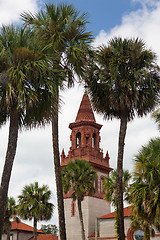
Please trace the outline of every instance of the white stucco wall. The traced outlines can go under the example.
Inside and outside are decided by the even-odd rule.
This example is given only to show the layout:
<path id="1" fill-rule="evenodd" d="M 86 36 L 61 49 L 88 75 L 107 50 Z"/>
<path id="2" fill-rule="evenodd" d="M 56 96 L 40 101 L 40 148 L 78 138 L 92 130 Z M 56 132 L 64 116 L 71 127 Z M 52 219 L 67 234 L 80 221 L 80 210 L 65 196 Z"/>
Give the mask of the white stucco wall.
<path id="1" fill-rule="evenodd" d="M 87 237 L 93 233 L 94 233 L 95 229 L 95 223 L 96 217 L 103 216 L 101 215 L 106 214 L 110 212 L 110 204 L 105 201 L 105 200 L 89 196 L 86 196 L 82 202 L 82 210 L 84 222 L 85 232 L 86 237 Z M 77 205 L 77 201 L 76 204 L 75 216 L 71 216 L 71 207 L 72 199 L 68 198 L 69 199 L 64 199 L 65 215 L 66 220 L 66 224 L 67 240 L 72 240 L 74 239 L 79 240 L 83 239 L 81 237 L 81 228 L 79 218 L 78 210 Z"/>
<path id="2" fill-rule="evenodd" d="M 115 231 L 115 222 L 114 218 L 109 218 L 111 219 L 99 219 L 99 235 L 100 233 L 99 237 L 102 238 L 107 238 L 107 240 L 113 240 L 113 236 L 114 237 L 116 236 Z M 129 217 L 125 217 L 124 222 L 125 230 L 125 234 L 127 237 L 128 229 L 129 231 L 131 221 Z M 160 240 L 160 231 L 159 233 L 156 229 L 155 231 L 155 237 L 151 237 L 151 240 Z"/>

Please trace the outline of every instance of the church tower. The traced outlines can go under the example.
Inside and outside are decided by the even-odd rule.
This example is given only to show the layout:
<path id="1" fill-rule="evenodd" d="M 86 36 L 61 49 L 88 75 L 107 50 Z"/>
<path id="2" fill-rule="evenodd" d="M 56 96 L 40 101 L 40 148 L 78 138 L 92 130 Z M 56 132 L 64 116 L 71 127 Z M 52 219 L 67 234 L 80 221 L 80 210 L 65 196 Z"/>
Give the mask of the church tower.
<path id="1" fill-rule="evenodd" d="M 108 151 L 105 157 L 103 157 L 103 151 L 100 147 L 100 130 L 102 126 L 96 122 L 89 100 L 88 95 L 84 94 L 79 108 L 75 122 L 69 124 L 69 128 L 72 130 L 70 137 L 71 142 L 71 146 L 67 156 L 65 154 L 64 150 L 62 150 L 61 159 L 61 167 L 65 167 L 69 161 L 76 159 L 84 159 L 90 163 L 97 172 L 97 179 L 95 183 L 96 193 L 91 196 L 86 196 L 82 202 L 82 208 L 86 239 L 90 235 L 95 231 L 95 222 L 96 218 L 110 212 L 110 204 L 104 200 L 103 183 L 103 178 L 108 175 L 111 170 L 112 170 L 109 166 L 109 156 Z M 67 194 L 64 194 L 64 203 L 66 223 L 67 239 L 70 240 L 81 240 L 81 231 L 78 212 L 77 203 L 73 201 L 71 196 L 72 192 L 68 192 Z"/>

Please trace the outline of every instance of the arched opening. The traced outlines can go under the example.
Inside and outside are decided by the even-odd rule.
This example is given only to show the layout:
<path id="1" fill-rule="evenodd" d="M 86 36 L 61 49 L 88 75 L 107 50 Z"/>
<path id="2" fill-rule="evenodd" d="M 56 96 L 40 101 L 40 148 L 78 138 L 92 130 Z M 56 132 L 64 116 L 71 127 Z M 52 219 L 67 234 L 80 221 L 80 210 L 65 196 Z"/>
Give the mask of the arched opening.
<path id="1" fill-rule="evenodd" d="M 100 179 L 100 192 L 104 192 L 104 176 L 101 176 Z"/>
<path id="2" fill-rule="evenodd" d="M 72 201 L 71 206 L 71 215 L 72 217 L 75 216 L 75 201 Z"/>
<path id="3" fill-rule="evenodd" d="M 81 145 L 81 133 L 79 131 L 76 135 L 76 148 L 79 148 Z"/>
<path id="4" fill-rule="evenodd" d="M 96 178 L 93 183 L 93 187 L 94 186 L 96 192 L 97 192 L 98 186 L 98 178 Z"/>
<path id="5" fill-rule="evenodd" d="M 89 144 L 89 136 L 87 134 L 86 139 L 86 148 Z"/>
<path id="6" fill-rule="evenodd" d="M 92 138 L 92 147 L 93 149 L 96 145 L 96 135 L 97 134 L 93 133 Z"/>

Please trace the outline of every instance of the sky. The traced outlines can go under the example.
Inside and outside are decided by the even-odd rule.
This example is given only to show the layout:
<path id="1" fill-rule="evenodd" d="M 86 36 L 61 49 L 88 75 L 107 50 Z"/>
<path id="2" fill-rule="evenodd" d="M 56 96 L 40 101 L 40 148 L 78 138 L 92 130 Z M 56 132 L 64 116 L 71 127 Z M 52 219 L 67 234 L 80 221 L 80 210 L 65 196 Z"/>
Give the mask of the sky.
<path id="1" fill-rule="evenodd" d="M 93 32 L 94 38 L 93 45 L 96 47 L 102 44 L 107 44 L 110 39 L 116 36 L 131 38 L 142 38 L 145 42 L 148 49 L 152 49 L 157 55 L 157 63 L 160 64 L 160 1 L 158 0 L 104 0 L 74 0 L 65 2 L 71 3 L 82 13 L 87 11 L 89 22 L 86 29 Z M 18 147 L 12 173 L 9 190 L 9 196 L 13 196 L 16 200 L 21 191 L 24 186 L 38 181 L 40 185 L 45 184 L 49 185 L 52 192 L 52 201 L 56 207 L 56 192 L 53 159 L 52 146 L 51 125 L 48 125 L 44 128 L 35 129 L 19 132 Z M 146 118 L 137 118 L 128 124 L 125 146 L 124 161 L 124 169 L 128 169 L 131 173 L 134 163 L 134 155 L 137 154 L 142 145 L 147 144 L 150 139 L 160 135 L 157 126 L 149 114 Z M 64 149 L 67 155 L 70 145 L 70 135 L 71 131 L 68 127 L 69 123 L 74 122 L 77 114 L 84 91 L 83 87 L 75 83 L 75 87 L 71 89 L 67 89 L 60 94 L 63 101 L 60 112 L 59 132 L 60 152 Z M 59 3 L 63 1 L 22 0 L 0 0 L 0 26 L 12 23 L 18 25 L 22 24 L 19 16 L 22 11 L 29 11 L 33 13 L 45 8 L 45 3 Z M 116 162 L 119 127 L 119 120 L 107 121 L 109 120 L 103 120 L 103 116 L 95 113 L 97 123 L 102 124 L 101 135 L 101 142 L 100 146 L 103 150 L 105 155 L 108 149 L 110 157 L 110 166 L 116 169 Z M 0 177 L 2 173 L 8 138 L 8 123 L 0 128 Z M 49 222 L 41 222 L 38 224 L 39 228 L 42 224 L 58 224 L 58 220 L 57 207 L 52 218 Z M 33 222 L 25 222 L 31 225 Z"/>

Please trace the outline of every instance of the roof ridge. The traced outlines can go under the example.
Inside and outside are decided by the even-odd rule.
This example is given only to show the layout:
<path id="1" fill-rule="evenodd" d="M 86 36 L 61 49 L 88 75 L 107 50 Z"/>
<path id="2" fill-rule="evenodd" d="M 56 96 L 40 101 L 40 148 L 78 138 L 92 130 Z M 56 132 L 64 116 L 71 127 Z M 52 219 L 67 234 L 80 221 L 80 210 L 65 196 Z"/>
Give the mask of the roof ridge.
<path id="1" fill-rule="evenodd" d="M 11 224 L 11 230 L 18 230 L 27 231 L 31 231 L 32 232 L 34 228 L 31 226 L 27 224 L 20 221 L 18 224 L 16 220 L 14 221 L 12 221 Z M 38 234 L 39 233 L 42 233 L 42 231 L 37 229 Z"/>

